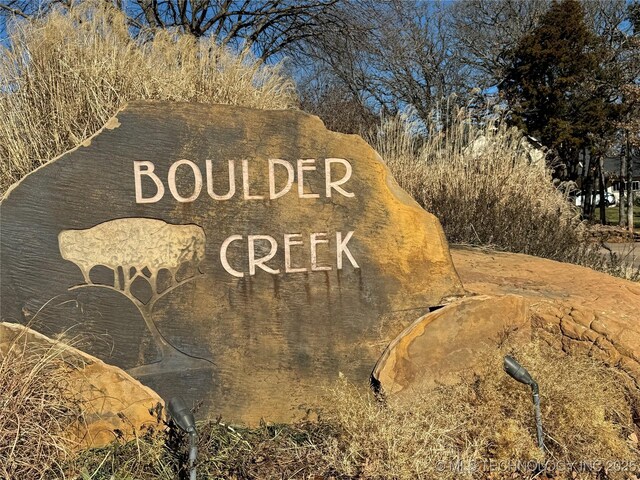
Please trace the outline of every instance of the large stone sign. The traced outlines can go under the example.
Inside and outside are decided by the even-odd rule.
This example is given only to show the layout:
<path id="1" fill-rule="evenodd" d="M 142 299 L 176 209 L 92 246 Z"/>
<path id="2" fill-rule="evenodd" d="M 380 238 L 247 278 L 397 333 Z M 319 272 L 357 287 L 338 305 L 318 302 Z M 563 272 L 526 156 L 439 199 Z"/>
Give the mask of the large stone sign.
<path id="1" fill-rule="evenodd" d="M 60 334 L 79 338 L 85 351 L 122 368 L 166 398 L 179 394 L 191 402 L 201 402 L 200 416 L 221 414 L 232 421 L 285 420 L 298 417 L 342 371 L 351 381 L 366 381 L 385 345 L 401 330 L 447 297 L 463 293 L 440 224 L 399 188 L 377 154 L 358 137 L 328 132 L 317 118 L 298 111 L 259 111 L 236 107 L 138 101 L 127 106 L 93 138 L 24 178 L 0 203 L 1 241 L 1 319 L 28 324 L 50 337 Z"/>

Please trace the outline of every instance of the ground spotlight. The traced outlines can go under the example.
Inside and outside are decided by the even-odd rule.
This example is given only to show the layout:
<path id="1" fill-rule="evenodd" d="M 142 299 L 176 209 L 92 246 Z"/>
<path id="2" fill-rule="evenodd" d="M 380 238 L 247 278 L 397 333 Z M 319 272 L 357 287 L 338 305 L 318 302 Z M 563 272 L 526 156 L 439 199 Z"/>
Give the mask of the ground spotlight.
<path id="1" fill-rule="evenodd" d="M 170 416 L 180 429 L 189 434 L 190 442 L 189 460 L 190 476 L 190 480 L 196 480 L 196 470 L 195 463 L 197 455 L 197 433 L 194 415 L 181 397 L 173 397 L 168 401 L 167 409 Z"/>
<path id="2" fill-rule="evenodd" d="M 539 395 L 539 388 L 537 383 L 525 368 L 518 363 L 515 359 L 508 355 L 504 357 L 504 369 L 507 374 L 517 381 L 530 386 L 532 390 L 535 415 L 537 438 L 539 448 L 544 451 L 544 445 L 542 424 Z"/>

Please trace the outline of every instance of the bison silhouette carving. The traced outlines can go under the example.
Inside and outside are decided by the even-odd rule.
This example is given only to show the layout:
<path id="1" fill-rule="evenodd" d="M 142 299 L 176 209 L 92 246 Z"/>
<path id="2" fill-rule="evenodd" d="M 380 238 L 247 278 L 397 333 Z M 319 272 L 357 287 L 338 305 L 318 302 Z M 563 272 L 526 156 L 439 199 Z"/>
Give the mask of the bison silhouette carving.
<path id="1" fill-rule="evenodd" d="M 153 321 L 153 308 L 158 300 L 182 285 L 204 275 L 200 270 L 199 266 L 205 255 L 205 234 L 202 228 L 196 225 L 180 225 L 170 224 L 161 220 L 144 218 L 124 218 L 108 221 L 83 230 L 64 230 L 58 234 L 58 243 L 61 257 L 79 266 L 84 282 L 73 287 L 69 290 L 84 288 L 104 288 L 116 291 L 123 295 L 135 305 L 153 337 L 162 359 L 158 362 L 136 367 L 128 372 L 138 376 L 187 367 L 198 367 L 198 363 L 210 361 L 186 354 L 167 341 Z M 97 265 L 113 270 L 113 285 L 92 282 L 90 272 Z M 132 292 L 132 285 L 140 278 L 150 286 L 151 296 L 144 302 Z M 159 276 L 164 269 L 168 272 L 169 283 L 160 289 Z M 178 279 L 178 272 L 184 266 L 191 267 L 192 274 Z"/>

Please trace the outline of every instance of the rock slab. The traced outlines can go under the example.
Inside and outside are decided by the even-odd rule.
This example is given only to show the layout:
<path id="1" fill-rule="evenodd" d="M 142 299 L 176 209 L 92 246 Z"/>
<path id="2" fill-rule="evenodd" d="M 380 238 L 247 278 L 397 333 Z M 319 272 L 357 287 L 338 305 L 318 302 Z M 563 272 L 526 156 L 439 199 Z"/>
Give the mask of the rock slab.
<path id="1" fill-rule="evenodd" d="M 466 248 L 456 248 L 451 250 L 454 263 L 469 295 L 419 319 L 390 343 L 374 370 L 373 379 L 385 393 L 392 394 L 410 390 L 415 387 L 456 380 L 460 371 L 473 368 L 481 360 L 483 349 L 498 347 L 501 331 L 519 332 L 516 340 L 525 342 L 532 337 L 539 338 L 560 350 L 573 355 L 587 354 L 621 369 L 640 387 L 640 284 L 617 278 L 583 267 L 520 254 L 484 251 Z"/>
<path id="2" fill-rule="evenodd" d="M 36 170 L 11 189 L 0 203 L 1 319 L 29 324 L 50 337 L 68 330 L 86 340 L 80 347 L 104 361 L 122 368 L 167 399 L 181 394 L 188 403 L 202 402 L 199 417 L 222 415 L 227 420 L 252 424 L 260 420 L 287 421 L 303 415 L 307 404 L 315 404 L 324 388 L 342 373 L 352 380 L 366 382 L 383 346 L 414 319 L 462 291 L 440 224 L 400 189 L 377 154 L 359 137 L 329 132 L 317 118 L 298 111 L 260 111 L 243 108 L 162 102 L 135 102 L 123 109 L 95 136 L 81 146 Z"/>
<path id="3" fill-rule="evenodd" d="M 0 355 L 7 355 L 15 342 L 19 342 L 19 349 L 34 352 L 40 352 L 47 357 L 62 358 L 67 366 L 68 384 L 73 389 L 69 393 L 73 398 L 78 400 L 83 416 L 67 433 L 71 441 L 80 449 L 104 446 L 118 438 L 130 440 L 143 433 L 148 427 L 158 427 L 157 419 L 149 412 L 164 403 L 157 394 L 123 371 L 62 342 L 51 339 L 22 325 L 3 322 L 0 325 Z"/>
<path id="4" fill-rule="evenodd" d="M 528 305 L 523 297 L 515 295 L 496 296 L 480 295 L 458 300 L 418 319 L 398 336 L 387 348 L 377 363 L 372 375 L 375 384 L 387 395 L 459 381 L 459 374 L 473 370 L 482 360 L 482 352 L 488 349 L 495 349 L 508 338 L 510 342 L 528 342 L 531 338 L 531 326 L 528 320 Z"/>

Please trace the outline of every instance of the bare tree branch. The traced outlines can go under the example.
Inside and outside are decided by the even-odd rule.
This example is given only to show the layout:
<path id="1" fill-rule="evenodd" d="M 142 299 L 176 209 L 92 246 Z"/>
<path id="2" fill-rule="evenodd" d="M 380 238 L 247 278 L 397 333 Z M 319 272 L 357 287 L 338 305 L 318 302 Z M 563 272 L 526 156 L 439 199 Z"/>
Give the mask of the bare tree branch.
<path id="1" fill-rule="evenodd" d="M 8 12 L 13 15 L 18 16 L 19 16 L 26 19 L 30 18 L 29 15 L 25 14 L 21 9 L 11 7 L 10 4 L 0 3 L 0 9 L 1 9 Z"/>

